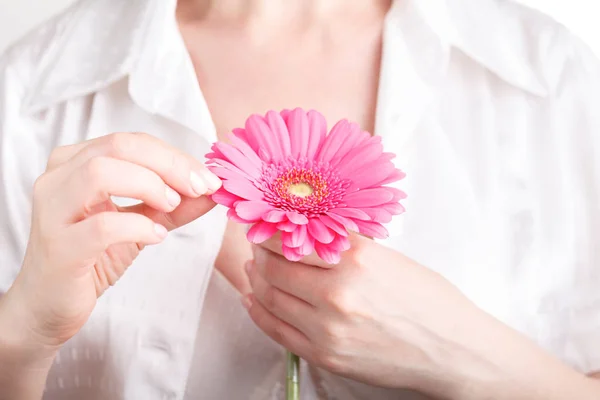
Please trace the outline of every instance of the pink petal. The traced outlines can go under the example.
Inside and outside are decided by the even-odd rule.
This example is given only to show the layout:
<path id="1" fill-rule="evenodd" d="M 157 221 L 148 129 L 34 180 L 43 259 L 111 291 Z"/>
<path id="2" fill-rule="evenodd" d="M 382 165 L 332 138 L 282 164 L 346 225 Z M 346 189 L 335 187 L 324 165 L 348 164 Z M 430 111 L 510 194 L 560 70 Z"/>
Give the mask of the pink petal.
<path id="1" fill-rule="evenodd" d="M 386 211 L 393 215 L 397 215 L 401 214 L 406 211 L 405 210 L 404 206 L 399 203 L 390 203 L 379 206 Z"/>
<path id="2" fill-rule="evenodd" d="M 243 171 L 254 177 L 260 176 L 260 171 L 259 167 L 251 162 L 241 151 L 234 147 L 225 143 L 219 142 L 217 145 L 219 149 L 227 158 L 231 163 Z"/>
<path id="3" fill-rule="evenodd" d="M 274 223 L 282 222 L 287 220 L 286 212 L 279 210 L 272 210 L 268 212 L 262 217 L 263 221 Z"/>
<path id="4" fill-rule="evenodd" d="M 349 208 L 338 208 L 330 211 L 328 214 L 332 217 L 331 213 L 350 218 L 354 219 L 363 220 L 370 220 L 369 216 L 365 212 L 360 210 L 361 209 Z"/>
<path id="5" fill-rule="evenodd" d="M 299 253 L 305 256 L 307 256 L 311 254 L 314 250 L 314 246 L 315 242 L 313 238 L 310 236 L 308 234 L 306 239 L 298 249 Z"/>
<path id="6" fill-rule="evenodd" d="M 393 194 L 393 198 L 392 201 L 395 202 L 406 198 L 407 196 L 402 190 L 392 187 L 387 187 L 385 188 Z"/>
<path id="7" fill-rule="evenodd" d="M 327 215 L 329 216 L 336 221 L 342 224 L 347 230 L 351 231 L 358 232 L 358 227 L 353 219 L 348 218 L 331 212 L 330 211 Z M 368 219 L 368 214 L 367 217 Z"/>
<path id="8" fill-rule="evenodd" d="M 245 129 L 241 128 L 236 128 L 232 130 L 232 132 L 235 136 L 246 142 L 253 150 L 253 151 L 258 152 L 259 146 L 258 142 L 257 142 L 255 137 L 252 135 L 248 135 Z"/>
<path id="9" fill-rule="evenodd" d="M 316 153 L 326 136 L 327 130 L 327 126 L 326 121 L 323 115 L 316 111 L 312 110 L 307 113 L 309 132 L 309 139 L 307 153 L 307 157 L 314 158 Z"/>
<path id="10" fill-rule="evenodd" d="M 269 111 L 266 115 L 266 121 L 269 126 L 271 130 L 277 138 L 282 158 L 285 158 L 291 154 L 290 134 L 284 120 L 283 119 L 280 114 L 274 111 Z"/>
<path id="11" fill-rule="evenodd" d="M 216 166 L 212 165 L 214 166 L 209 166 L 208 169 L 216 175 L 223 180 L 230 179 L 234 180 L 243 177 L 249 179 L 253 179 L 250 177 L 246 177 L 245 175 L 241 175 L 238 173 L 230 169 L 219 166 Z"/>
<path id="12" fill-rule="evenodd" d="M 288 211 L 287 214 L 288 219 L 293 223 L 299 225 L 304 225 L 308 223 L 308 219 L 305 215 L 292 211 Z"/>
<path id="13" fill-rule="evenodd" d="M 306 225 L 298 225 L 296 229 L 292 232 L 282 232 L 282 241 L 284 245 L 291 247 L 300 247 L 304 242 L 307 238 L 307 230 Z"/>
<path id="14" fill-rule="evenodd" d="M 291 153 L 294 158 L 305 157 L 307 152 L 308 146 L 309 131 L 308 130 L 308 120 L 305 112 L 301 108 L 297 108 L 291 111 L 287 119 L 287 124 L 290 136 L 291 148 Z"/>
<path id="15" fill-rule="evenodd" d="M 296 262 L 301 260 L 303 256 L 299 251 L 297 248 L 291 248 L 285 245 L 282 246 L 282 251 L 285 258 L 290 261 Z"/>
<path id="16" fill-rule="evenodd" d="M 260 221 L 251 227 L 247 234 L 247 237 L 250 242 L 255 244 L 259 244 L 267 240 L 273 236 L 277 231 L 276 225 L 268 222 Z"/>
<path id="17" fill-rule="evenodd" d="M 281 156 L 280 155 L 279 147 L 275 141 L 274 136 L 269 127 L 262 117 L 258 115 L 251 115 L 246 121 L 245 127 L 247 135 L 252 135 L 258 143 L 259 147 L 258 151 L 261 158 L 265 161 L 269 161 L 273 158 Z"/>
<path id="18" fill-rule="evenodd" d="M 366 168 L 362 169 L 351 178 L 352 183 L 347 190 L 352 191 L 359 189 L 364 189 L 376 186 L 381 186 L 377 184 L 387 178 L 396 170 L 394 166 L 390 161 L 383 164 L 375 163 Z"/>
<path id="19" fill-rule="evenodd" d="M 344 197 L 343 202 L 349 207 L 369 207 L 391 202 L 394 196 L 393 193 L 386 188 L 380 187 L 382 188 L 377 188 L 361 190 L 347 195 Z"/>
<path id="20" fill-rule="evenodd" d="M 333 249 L 340 252 L 346 251 L 351 248 L 349 239 L 346 237 L 338 235 L 336 235 L 336 236 L 329 246 Z"/>
<path id="21" fill-rule="evenodd" d="M 339 162 L 337 166 L 338 172 L 342 177 L 350 177 L 354 172 L 359 170 L 365 166 L 370 164 L 379 158 L 383 150 L 383 147 L 381 143 L 373 142 L 370 141 L 366 144 L 349 151 Z"/>
<path id="22" fill-rule="evenodd" d="M 234 203 L 238 201 L 243 200 L 242 199 L 228 192 L 221 187 L 215 193 L 211 195 L 211 198 L 215 203 L 223 205 L 229 208 L 233 207 Z"/>
<path id="23" fill-rule="evenodd" d="M 327 263 L 330 264 L 338 264 L 341 259 L 341 253 L 330 247 L 329 245 L 316 242 L 315 245 L 315 249 L 319 257 Z"/>
<path id="24" fill-rule="evenodd" d="M 256 168 L 260 170 L 262 167 L 262 161 L 257 154 L 246 141 L 243 140 L 232 134 L 231 133 L 228 137 L 233 146 L 237 148 Z"/>
<path id="25" fill-rule="evenodd" d="M 361 211 L 362 210 L 368 214 L 372 221 L 378 222 L 381 223 L 387 223 L 391 221 L 393 216 L 391 216 L 393 215 L 381 207 L 376 207 L 378 208 L 361 208 Z"/>
<path id="26" fill-rule="evenodd" d="M 316 218 L 310 218 L 308 224 L 308 232 L 313 238 L 319 242 L 324 244 L 331 243 L 335 236 L 333 232 L 322 222 Z"/>
<path id="27" fill-rule="evenodd" d="M 338 161 L 342 159 L 345 155 L 357 145 L 361 138 L 361 130 L 359 125 L 355 123 L 349 123 L 347 128 L 347 132 L 345 132 L 340 145 L 338 149 L 330 161 L 331 161 L 332 165 L 336 165 Z"/>
<path id="28" fill-rule="evenodd" d="M 320 148 L 315 157 L 316 159 L 321 161 L 328 162 L 332 159 L 340 148 L 344 141 L 344 137 L 346 136 L 349 130 L 349 122 L 344 119 L 336 123 L 333 127 Z"/>
<path id="29" fill-rule="evenodd" d="M 223 183 L 223 188 L 229 192 L 242 198 L 249 200 L 263 200 L 263 193 L 250 182 L 244 179 L 239 179 L 237 180 L 225 180 Z"/>
<path id="30" fill-rule="evenodd" d="M 384 180 L 380 182 L 379 183 L 380 186 L 386 185 L 400 180 L 404 178 L 405 178 L 406 174 L 402 171 L 398 169 L 397 169 Z"/>
<path id="31" fill-rule="evenodd" d="M 263 201 L 241 201 L 236 204 L 235 208 L 236 212 L 241 218 L 254 222 L 262 219 L 263 215 L 269 211 L 273 210 L 273 206 Z"/>
<path id="32" fill-rule="evenodd" d="M 387 229 L 380 224 L 376 222 L 368 221 L 355 221 L 357 224 L 359 229 L 359 233 L 375 238 L 382 239 L 386 239 L 389 235 Z"/>
<path id="33" fill-rule="evenodd" d="M 261 176 L 259 174 L 255 176 L 252 176 L 244 171 L 240 170 L 239 168 L 227 161 L 223 159 L 215 159 L 214 161 L 216 165 L 211 166 L 211 168 L 225 168 L 237 174 L 240 178 L 244 178 L 251 181 Z"/>
<path id="34" fill-rule="evenodd" d="M 331 218 L 330 216 L 326 215 L 320 215 L 319 218 L 327 227 L 334 231 L 338 234 L 342 236 L 348 236 L 348 233 L 343 224 L 340 223 Z"/>
<path id="35" fill-rule="evenodd" d="M 227 212 L 227 217 L 231 220 L 238 223 L 243 224 L 251 224 L 252 222 L 253 221 L 248 221 L 238 216 L 234 208 L 230 208 Z"/>
<path id="36" fill-rule="evenodd" d="M 297 225 L 290 221 L 284 221 L 277 224 L 277 229 L 278 229 L 283 232 L 291 232 L 295 230 Z"/>

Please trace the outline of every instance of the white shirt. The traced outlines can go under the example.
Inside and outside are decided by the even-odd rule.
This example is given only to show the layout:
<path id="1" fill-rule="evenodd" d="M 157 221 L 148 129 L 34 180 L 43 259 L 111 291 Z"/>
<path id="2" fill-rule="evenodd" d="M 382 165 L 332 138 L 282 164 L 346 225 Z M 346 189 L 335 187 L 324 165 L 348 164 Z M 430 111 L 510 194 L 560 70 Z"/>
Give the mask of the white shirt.
<path id="1" fill-rule="evenodd" d="M 409 195 L 406 213 L 390 226 L 391 238 L 383 242 L 443 275 L 485 310 L 584 373 L 600 369 L 600 112 L 600 67 L 590 50 L 550 18 L 510 2 L 497 0 L 406 0 L 395 2 L 387 17 L 375 133 L 382 136 L 387 150 L 397 153 L 398 166 L 409 174 L 401 185 Z M 217 135 L 174 18 L 175 0 L 84 0 L 28 35 L 4 55 L 0 62 L 0 292 L 6 291 L 17 274 L 27 244 L 33 181 L 43 172 L 50 149 L 118 131 L 146 131 L 202 159 Z M 197 221 L 171 234 L 164 244 L 145 249 L 121 281 L 102 296 L 88 323 L 61 351 L 47 381 L 45 399 L 187 399 L 277 399 L 283 395 L 283 351 L 255 328 L 242 308 L 235 290 L 213 268 L 227 219 L 219 207 Z M 303 366 L 302 392 L 304 399 L 415 399 L 423 397 L 373 388 Z"/>

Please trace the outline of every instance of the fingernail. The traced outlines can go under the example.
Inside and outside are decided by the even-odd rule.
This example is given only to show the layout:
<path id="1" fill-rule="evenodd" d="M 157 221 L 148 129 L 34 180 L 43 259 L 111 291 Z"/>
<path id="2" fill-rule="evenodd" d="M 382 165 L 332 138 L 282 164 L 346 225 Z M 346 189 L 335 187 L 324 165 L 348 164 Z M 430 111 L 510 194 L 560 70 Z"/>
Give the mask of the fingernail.
<path id="1" fill-rule="evenodd" d="M 207 170 L 203 170 L 202 173 L 204 179 L 206 183 L 209 190 L 213 192 L 217 191 L 221 186 L 222 184 L 221 180 L 214 174 L 211 172 Z"/>
<path id="2" fill-rule="evenodd" d="M 206 193 L 207 189 L 207 187 L 205 181 L 196 173 L 192 171 L 190 174 L 190 181 L 193 191 L 198 195 L 202 195 Z"/>
<path id="3" fill-rule="evenodd" d="M 168 234 L 168 230 L 163 226 L 159 224 L 154 224 L 154 230 L 157 236 L 161 239 L 162 239 L 166 238 Z"/>
<path id="4" fill-rule="evenodd" d="M 241 300 L 242 304 L 246 310 L 249 310 L 251 308 L 252 304 L 251 295 L 246 295 L 241 298 Z"/>
<path id="5" fill-rule="evenodd" d="M 181 202 L 181 198 L 179 194 L 171 188 L 168 186 L 166 186 L 166 197 L 169 204 L 172 208 L 176 208 L 180 203 Z"/>
<path id="6" fill-rule="evenodd" d="M 253 267 L 253 260 L 250 260 L 245 263 L 245 270 L 248 276 L 249 276 Z"/>

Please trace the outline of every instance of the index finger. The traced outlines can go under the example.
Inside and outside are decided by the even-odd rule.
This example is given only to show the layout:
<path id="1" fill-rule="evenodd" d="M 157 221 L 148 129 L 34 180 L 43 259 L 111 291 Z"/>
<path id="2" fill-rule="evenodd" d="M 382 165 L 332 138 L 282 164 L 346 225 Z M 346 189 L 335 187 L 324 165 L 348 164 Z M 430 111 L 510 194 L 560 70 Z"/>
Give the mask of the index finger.
<path id="1" fill-rule="evenodd" d="M 101 137 L 77 144 L 56 149 L 51 156 L 47 166 L 50 170 L 69 163 L 71 168 L 78 168 L 91 158 L 98 156 L 107 156 L 134 163 L 149 169 L 158 174 L 167 184 L 180 193 L 190 197 L 197 197 L 204 194 L 216 191 L 221 185 L 220 180 L 204 166 L 201 162 L 147 133 L 116 133 Z"/>

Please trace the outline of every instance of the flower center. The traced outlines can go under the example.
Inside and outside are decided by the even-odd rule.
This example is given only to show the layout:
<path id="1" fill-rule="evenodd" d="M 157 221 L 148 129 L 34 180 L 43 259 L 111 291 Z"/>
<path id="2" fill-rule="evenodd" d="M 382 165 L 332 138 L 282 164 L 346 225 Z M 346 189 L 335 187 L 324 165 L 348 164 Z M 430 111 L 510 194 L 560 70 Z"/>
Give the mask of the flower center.
<path id="1" fill-rule="evenodd" d="M 311 186 L 306 182 L 301 182 L 297 183 L 293 183 L 289 185 L 287 189 L 289 193 L 295 196 L 303 198 L 310 196 L 314 191 L 313 187 Z"/>
<path id="2" fill-rule="evenodd" d="M 341 200 L 350 182 L 345 180 L 341 180 L 335 171 L 326 164 L 305 160 L 286 160 L 280 163 L 266 165 L 263 171 L 259 186 L 263 192 L 266 201 L 278 209 L 288 211 L 294 211 L 309 216 L 326 213 L 330 209 L 335 207 Z"/>

